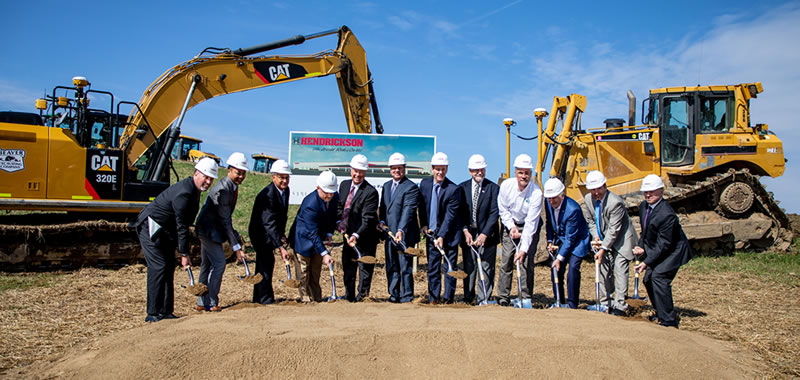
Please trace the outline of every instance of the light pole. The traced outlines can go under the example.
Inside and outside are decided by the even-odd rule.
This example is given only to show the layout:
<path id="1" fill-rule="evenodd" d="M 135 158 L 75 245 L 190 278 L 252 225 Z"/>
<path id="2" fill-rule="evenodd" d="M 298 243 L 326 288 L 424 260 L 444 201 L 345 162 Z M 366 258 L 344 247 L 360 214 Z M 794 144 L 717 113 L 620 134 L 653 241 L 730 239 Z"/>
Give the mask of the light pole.
<path id="1" fill-rule="evenodd" d="M 538 185 L 542 188 L 541 173 L 543 162 L 544 155 L 543 148 L 543 142 L 542 135 L 543 131 L 542 126 L 542 119 L 548 116 L 548 112 L 543 108 L 536 108 L 534 111 L 534 115 L 537 120 L 538 129 L 537 142 L 538 146 L 537 151 L 537 157 L 536 176 Z"/>
<path id="2" fill-rule="evenodd" d="M 502 123 L 505 125 L 507 134 L 506 135 L 506 140 L 507 144 L 506 148 L 507 158 L 507 169 L 502 178 L 510 178 L 510 130 L 512 126 L 516 125 L 516 122 L 511 118 L 505 118 Z"/>

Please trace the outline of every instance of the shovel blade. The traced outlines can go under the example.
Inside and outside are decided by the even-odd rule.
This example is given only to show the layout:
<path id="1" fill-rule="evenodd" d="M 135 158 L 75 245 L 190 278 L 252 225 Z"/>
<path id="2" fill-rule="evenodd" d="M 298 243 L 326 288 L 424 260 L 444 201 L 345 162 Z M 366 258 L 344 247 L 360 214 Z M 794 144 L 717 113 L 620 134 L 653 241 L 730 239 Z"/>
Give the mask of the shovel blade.
<path id="1" fill-rule="evenodd" d="M 197 284 L 187 287 L 187 291 L 190 295 L 197 296 L 202 296 L 208 293 L 208 290 L 206 285 L 201 283 L 197 283 Z"/>
<path id="2" fill-rule="evenodd" d="M 513 308 L 531 309 L 533 308 L 531 299 L 512 299 L 511 301 Z"/>
<path id="3" fill-rule="evenodd" d="M 403 252 L 406 254 L 416 256 L 422 256 L 423 254 L 422 250 L 417 248 L 408 248 Z"/>
<path id="4" fill-rule="evenodd" d="M 608 312 L 608 307 L 604 305 L 600 305 L 594 304 L 596 305 L 589 305 L 587 308 L 587 310 L 592 311 L 596 311 L 606 313 Z"/>
<path id="5" fill-rule="evenodd" d="M 456 271 L 451 271 L 447 273 L 448 275 L 457 279 L 464 279 L 468 277 L 468 276 L 464 271 L 458 270 Z"/>
<path id="6" fill-rule="evenodd" d="M 290 288 L 294 288 L 295 289 L 300 288 L 300 281 L 294 279 L 290 279 L 283 282 L 284 285 Z"/>
<path id="7" fill-rule="evenodd" d="M 260 273 L 256 273 L 258 274 L 247 276 L 241 278 L 245 283 L 254 285 L 260 283 L 263 279 L 262 275 Z"/>
<path id="8" fill-rule="evenodd" d="M 377 259 L 375 257 L 371 256 L 362 256 L 362 257 L 355 260 L 355 261 L 360 262 L 366 264 L 375 264 L 377 263 Z"/>
<path id="9" fill-rule="evenodd" d="M 558 308 L 569 308 L 568 304 L 566 304 L 554 303 L 548 307 L 549 309 Z"/>

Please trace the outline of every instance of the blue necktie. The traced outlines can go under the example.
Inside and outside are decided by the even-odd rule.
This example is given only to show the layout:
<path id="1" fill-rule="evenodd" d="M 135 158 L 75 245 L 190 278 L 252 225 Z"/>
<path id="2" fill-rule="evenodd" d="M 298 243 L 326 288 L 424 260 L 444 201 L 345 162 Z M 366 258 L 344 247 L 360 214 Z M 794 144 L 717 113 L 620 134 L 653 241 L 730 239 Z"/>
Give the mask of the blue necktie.
<path id="1" fill-rule="evenodd" d="M 598 235 L 601 240 L 603 239 L 603 235 L 601 231 L 601 224 L 600 224 L 602 219 L 601 216 L 601 201 L 596 201 L 594 211 L 595 209 L 595 218 L 597 231 Z"/>
<path id="2" fill-rule="evenodd" d="M 434 184 L 432 192 L 430 209 L 429 220 L 429 228 L 436 231 L 438 213 L 438 209 L 439 193 L 440 185 L 435 183 Z"/>

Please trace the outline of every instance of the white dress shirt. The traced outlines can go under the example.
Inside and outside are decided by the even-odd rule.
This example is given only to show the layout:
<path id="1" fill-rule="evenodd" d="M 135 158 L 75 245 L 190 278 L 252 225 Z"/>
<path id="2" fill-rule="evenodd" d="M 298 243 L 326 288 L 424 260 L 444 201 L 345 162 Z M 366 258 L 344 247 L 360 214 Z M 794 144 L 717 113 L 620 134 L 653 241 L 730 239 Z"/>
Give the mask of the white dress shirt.
<path id="1" fill-rule="evenodd" d="M 512 178 L 504 181 L 501 185 L 498 197 L 498 206 L 500 218 L 503 225 L 510 230 L 516 226 L 516 223 L 524 223 L 520 244 L 520 251 L 526 252 L 532 240 L 532 236 L 537 231 L 540 216 L 543 205 L 543 194 L 540 188 L 533 181 L 529 182 L 528 186 L 520 192 L 516 178 Z"/>

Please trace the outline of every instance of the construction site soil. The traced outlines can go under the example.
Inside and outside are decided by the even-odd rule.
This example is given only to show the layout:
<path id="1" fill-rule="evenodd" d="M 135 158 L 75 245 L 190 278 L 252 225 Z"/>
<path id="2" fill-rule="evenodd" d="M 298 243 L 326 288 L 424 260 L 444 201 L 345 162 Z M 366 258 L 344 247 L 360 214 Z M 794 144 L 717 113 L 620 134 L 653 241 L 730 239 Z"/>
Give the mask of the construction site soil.
<path id="1" fill-rule="evenodd" d="M 186 272 L 176 269 L 176 320 L 144 323 L 146 267 L 138 264 L 115 270 L 89 268 L 54 276 L 51 285 L 4 292 L 0 312 L 0 378 L 308 378 L 315 377 L 394 378 L 405 377 L 424 378 L 600 378 L 621 377 L 674 378 L 800 377 L 800 290 L 796 285 L 775 283 L 766 284 L 758 277 L 729 272 L 702 272 L 682 268 L 674 283 L 674 297 L 681 319 L 680 329 L 668 328 L 646 321 L 652 310 L 648 303 L 636 302 L 626 318 L 584 310 L 594 299 L 593 265 L 584 262 L 580 309 L 544 309 L 553 299 L 547 267 L 537 266 L 532 310 L 462 304 L 429 305 L 423 258 L 416 274 L 415 293 L 419 296 L 410 304 L 389 304 L 381 249 L 370 298 L 360 303 L 343 302 L 308 304 L 296 302 L 297 292 L 280 284 L 287 276 L 279 258 L 275 270 L 276 305 L 250 304 L 252 288 L 236 277 L 245 273 L 242 265 L 228 264 L 220 296 L 223 312 L 194 312 L 195 298 L 178 285 L 188 283 Z M 343 294 L 341 267 L 336 265 L 337 293 Z M 323 295 L 330 295 L 330 281 L 323 270 Z M 462 287 L 459 281 L 456 300 L 461 299 Z"/>

